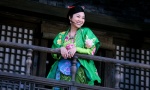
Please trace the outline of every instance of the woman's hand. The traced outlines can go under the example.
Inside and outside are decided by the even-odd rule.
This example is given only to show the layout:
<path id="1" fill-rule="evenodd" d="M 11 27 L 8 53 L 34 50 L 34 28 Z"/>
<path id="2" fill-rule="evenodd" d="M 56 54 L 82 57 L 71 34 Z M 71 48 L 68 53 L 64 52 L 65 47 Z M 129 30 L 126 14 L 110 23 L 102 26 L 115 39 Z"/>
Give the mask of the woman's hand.
<path id="1" fill-rule="evenodd" d="M 68 50 L 68 58 L 72 58 L 76 52 L 76 47 L 72 47 L 72 48 Z"/>
<path id="2" fill-rule="evenodd" d="M 68 52 L 66 48 L 65 47 L 62 47 L 60 48 L 61 56 L 65 59 L 69 58 L 68 57 Z"/>

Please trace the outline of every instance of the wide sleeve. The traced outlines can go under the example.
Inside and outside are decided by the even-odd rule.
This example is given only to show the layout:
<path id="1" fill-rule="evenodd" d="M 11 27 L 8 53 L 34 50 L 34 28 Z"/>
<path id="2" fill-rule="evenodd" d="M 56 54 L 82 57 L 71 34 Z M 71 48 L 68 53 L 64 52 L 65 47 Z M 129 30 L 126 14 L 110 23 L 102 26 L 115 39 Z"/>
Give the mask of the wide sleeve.
<path id="1" fill-rule="evenodd" d="M 65 32 L 62 32 L 58 34 L 53 41 L 52 47 L 50 48 L 55 49 L 60 48 L 63 42 L 62 41 L 63 36 Z M 58 60 L 59 58 L 60 60 L 60 55 L 56 54 L 52 54 L 52 56 L 53 58 Z"/>
<path id="2" fill-rule="evenodd" d="M 91 29 L 87 28 L 83 28 L 82 33 L 83 37 L 84 47 L 75 47 L 77 48 L 77 52 L 85 54 L 89 54 L 94 55 L 98 50 L 100 46 L 100 42 L 93 32 L 92 33 Z"/>

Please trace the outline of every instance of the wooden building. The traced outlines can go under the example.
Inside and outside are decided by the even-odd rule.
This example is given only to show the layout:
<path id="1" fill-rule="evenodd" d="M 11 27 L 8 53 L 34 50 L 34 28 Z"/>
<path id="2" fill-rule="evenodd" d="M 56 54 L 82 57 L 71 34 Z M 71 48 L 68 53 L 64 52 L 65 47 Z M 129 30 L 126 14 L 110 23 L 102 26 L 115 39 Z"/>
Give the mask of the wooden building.
<path id="1" fill-rule="evenodd" d="M 150 64 L 150 34 L 149 36 L 150 30 L 150 17 L 148 12 L 150 3 L 145 1 L 142 2 L 142 6 L 146 3 L 144 11 L 139 14 L 131 16 L 125 17 L 120 10 L 124 8 L 117 9 L 117 8 L 110 7 L 111 0 L 107 0 L 103 2 L 109 1 L 108 5 L 101 3 L 104 0 L 89 0 L 89 2 L 85 0 L 85 6 L 86 16 L 87 16 L 85 25 L 92 29 L 92 30 L 101 42 L 101 46 L 97 54 L 99 56 L 116 59 L 116 60 L 134 62 L 140 63 L 144 66 Z M 70 0 L 0 0 L 0 41 L 4 41 L 28 45 L 33 45 L 50 48 L 52 44 L 53 39 L 58 33 L 67 29 L 66 19 L 66 15 L 68 10 L 66 7 L 74 2 L 73 0 L 69 1 Z M 145 68 L 135 68 L 136 64 L 133 67 L 121 66 L 119 72 L 120 78 L 119 86 L 121 90 L 150 90 L 150 74 L 149 67 Z M 0 73 L 4 73 L 19 74 L 24 75 L 24 78 L 29 78 L 25 76 L 26 72 L 26 64 L 27 56 L 26 58 L 27 51 L 23 49 L 1 46 L 0 49 Z M 31 69 L 31 76 L 46 77 L 52 64 L 54 63 L 50 53 L 36 51 L 33 52 Z M 115 76 L 117 78 L 115 70 L 116 70 L 114 63 L 108 61 L 104 62 L 95 61 L 96 66 L 98 70 L 98 73 L 102 79 L 102 84 L 96 84 L 96 86 L 100 86 L 105 87 L 114 88 L 116 83 Z M 18 86 L 7 84 L 5 83 L 9 83 L 13 84 L 14 82 L 10 81 L 10 82 L 4 79 L 0 78 L 0 89 L 2 90 L 48 90 L 45 88 L 41 89 L 31 89 L 31 87 L 26 89 L 16 89 Z M 107 89 L 92 89 L 95 90 L 116 90 L 114 89 Z M 106 5 L 108 9 L 103 9 L 104 5 Z M 114 5 L 118 0 L 113 0 L 115 3 L 111 3 Z M 133 10 L 133 12 L 136 12 L 135 8 L 131 7 Z M 146 15 L 141 15 L 141 13 L 146 13 Z M 21 83 L 19 87 L 24 87 Z M 139 3 L 135 2 L 136 5 L 140 5 Z M 109 8 L 112 8 L 112 11 L 109 11 Z M 124 13 L 129 14 L 129 11 Z M 122 0 L 120 1 L 126 1 Z"/>

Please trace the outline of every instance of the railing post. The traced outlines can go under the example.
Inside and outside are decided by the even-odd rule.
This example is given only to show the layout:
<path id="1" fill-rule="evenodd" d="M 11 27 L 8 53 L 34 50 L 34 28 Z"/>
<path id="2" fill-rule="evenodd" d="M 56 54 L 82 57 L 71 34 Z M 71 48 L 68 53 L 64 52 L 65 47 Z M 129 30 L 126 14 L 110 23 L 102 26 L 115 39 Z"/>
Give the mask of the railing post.
<path id="1" fill-rule="evenodd" d="M 77 67 L 76 68 L 77 58 L 79 57 L 75 56 L 73 58 L 71 70 L 72 77 L 72 81 L 75 81 L 75 78 Z"/>
<path id="2" fill-rule="evenodd" d="M 115 66 L 116 67 L 115 70 L 115 88 L 118 90 L 120 89 L 119 85 L 121 77 L 120 79 L 120 66 L 122 66 L 118 63 L 116 63 Z"/>
<path id="3" fill-rule="evenodd" d="M 32 52 L 33 50 L 32 49 L 28 49 L 27 55 L 26 66 L 26 75 L 30 75 L 30 70 L 32 62 L 31 58 L 32 56 Z"/>
<path id="4" fill-rule="evenodd" d="M 74 56 L 72 61 L 71 72 L 72 76 L 72 80 L 73 86 L 71 86 L 69 90 L 77 90 L 77 87 L 74 86 L 76 73 L 77 71 L 76 72 L 77 68 L 76 66 L 78 57 L 76 56 Z"/>

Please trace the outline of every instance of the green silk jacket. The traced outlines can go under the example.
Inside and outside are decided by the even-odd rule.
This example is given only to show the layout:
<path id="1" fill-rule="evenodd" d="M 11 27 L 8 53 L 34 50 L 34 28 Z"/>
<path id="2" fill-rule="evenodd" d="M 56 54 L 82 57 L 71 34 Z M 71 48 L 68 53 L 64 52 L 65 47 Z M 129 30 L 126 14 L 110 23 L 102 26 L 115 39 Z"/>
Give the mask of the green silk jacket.
<path id="1" fill-rule="evenodd" d="M 74 44 L 76 47 L 76 52 L 82 54 L 94 55 L 96 53 L 100 46 L 100 41 L 98 39 L 90 29 L 86 27 L 81 27 L 83 28 L 78 29 L 76 33 Z M 78 60 L 83 67 L 87 77 L 90 81 L 87 83 L 90 85 L 94 85 L 94 81 L 97 80 L 100 84 L 101 82 L 101 80 L 99 76 L 98 75 L 97 70 L 96 68 L 93 60 L 90 60 L 78 58 Z M 53 42 L 52 48 L 56 48 L 65 47 L 67 43 L 65 41 L 65 37 L 67 36 L 70 29 L 66 30 L 68 31 L 61 32 L 56 36 Z M 55 63 L 53 64 L 49 73 L 47 77 L 47 78 L 51 78 L 55 79 L 55 75 L 57 68 L 58 63 L 60 58 L 61 58 L 61 56 L 56 54 L 52 54 L 53 58 L 56 59 Z"/>

